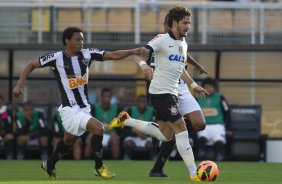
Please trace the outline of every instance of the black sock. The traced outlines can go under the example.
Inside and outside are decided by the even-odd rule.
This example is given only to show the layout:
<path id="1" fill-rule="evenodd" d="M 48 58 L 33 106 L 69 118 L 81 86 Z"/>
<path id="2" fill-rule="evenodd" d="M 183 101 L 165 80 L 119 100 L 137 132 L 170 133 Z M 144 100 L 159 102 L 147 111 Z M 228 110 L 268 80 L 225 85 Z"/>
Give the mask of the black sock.
<path id="1" fill-rule="evenodd" d="M 194 132 L 194 128 L 193 130 L 191 122 L 187 119 L 185 117 L 184 121 L 185 119 L 186 128 L 187 126 L 188 133 L 190 133 Z"/>
<path id="2" fill-rule="evenodd" d="M 50 157 L 47 162 L 48 169 L 52 169 L 51 170 L 55 168 L 55 164 L 64 156 L 68 153 L 68 150 L 72 147 L 67 145 L 66 145 L 63 140 L 60 140 L 57 144 L 56 148 L 52 155 Z"/>
<path id="3" fill-rule="evenodd" d="M 41 160 L 47 160 L 48 158 L 48 146 L 40 146 L 41 156 Z"/>
<path id="4" fill-rule="evenodd" d="M 127 160 L 131 160 L 132 159 L 133 149 L 135 149 L 131 146 L 125 146 L 124 149 L 124 158 L 122 159 Z"/>
<path id="5" fill-rule="evenodd" d="M 162 171 L 163 168 L 172 150 L 175 143 L 175 141 L 173 140 L 171 140 L 167 142 L 162 142 L 160 149 L 160 151 L 158 155 L 157 159 L 151 171 L 152 172 L 157 172 Z"/>
<path id="6" fill-rule="evenodd" d="M 25 157 L 25 149 L 24 151 L 25 145 L 17 145 L 17 159 L 19 160 L 23 160 Z"/>
<path id="7" fill-rule="evenodd" d="M 206 157 L 206 145 L 207 141 L 206 138 L 202 137 L 201 136 L 198 140 L 197 144 L 199 149 L 198 152 L 198 154 L 197 155 L 199 160 L 204 160 Z"/>
<path id="8" fill-rule="evenodd" d="M 14 140 L 13 139 L 9 139 L 11 140 L 7 140 L 5 143 L 5 147 L 6 157 L 7 160 L 10 160 L 14 158 L 14 145 L 15 147 L 14 142 Z"/>
<path id="9" fill-rule="evenodd" d="M 99 169 L 103 164 L 102 160 L 103 156 L 103 147 L 102 143 L 103 139 L 103 135 L 101 135 L 93 134 L 92 138 L 91 139 L 91 143 L 93 151 L 95 163 L 95 169 Z"/>
<path id="10" fill-rule="evenodd" d="M 215 143 L 216 153 L 216 160 L 218 161 L 222 161 L 224 159 L 225 153 L 224 147 L 224 143 L 220 141 L 218 141 Z"/>

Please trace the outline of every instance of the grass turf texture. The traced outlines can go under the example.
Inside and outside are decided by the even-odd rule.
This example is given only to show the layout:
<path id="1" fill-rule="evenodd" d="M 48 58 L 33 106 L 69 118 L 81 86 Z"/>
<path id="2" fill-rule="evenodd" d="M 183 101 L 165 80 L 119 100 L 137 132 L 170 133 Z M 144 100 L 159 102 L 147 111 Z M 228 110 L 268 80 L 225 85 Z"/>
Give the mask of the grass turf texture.
<path id="1" fill-rule="evenodd" d="M 60 161 L 57 165 L 57 172 L 59 179 L 55 181 L 51 181 L 47 178 L 47 174 L 40 168 L 41 161 L 10 161 L 0 160 L 0 183 L 21 183 L 28 184 L 32 183 L 36 184 L 47 183 L 55 184 L 57 183 L 61 184 L 65 183 L 78 184 L 90 183 L 101 184 L 147 184 L 178 184 L 191 183 L 188 179 L 188 175 L 184 163 L 180 161 L 169 161 L 165 167 L 165 171 L 169 176 L 169 178 L 152 178 L 148 177 L 148 173 L 153 163 L 152 161 L 105 161 L 105 163 L 112 171 L 116 172 L 117 176 L 110 180 L 104 180 L 93 175 L 93 161 L 72 161 L 66 160 Z M 282 164 L 259 163 L 253 162 L 217 162 L 218 168 L 219 166 L 220 175 L 216 182 L 217 183 L 226 183 L 235 184 L 239 183 L 254 184 L 263 184 L 282 183 Z"/>

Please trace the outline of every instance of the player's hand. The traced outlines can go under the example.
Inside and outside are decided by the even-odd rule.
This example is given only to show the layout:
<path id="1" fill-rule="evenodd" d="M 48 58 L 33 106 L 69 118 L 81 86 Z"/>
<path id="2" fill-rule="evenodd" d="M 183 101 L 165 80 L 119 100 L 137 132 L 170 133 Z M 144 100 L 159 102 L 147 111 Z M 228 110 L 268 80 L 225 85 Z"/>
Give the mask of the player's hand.
<path id="1" fill-rule="evenodd" d="M 149 55 L 149 50 L 144 47 L 139 47 L 141 48 L 136 48 L 132 50 L 132 51 L 134 55 L 138 55 L 142 57 L 143 58 L 147 58 Z"/>
<path id="2" fill-rule="evenodd" d="M 209 94 L 205 89 L 200 86 L 195 87 L 194 89 L 196 96 L 202 98 L 206 96 L 204 95 L 209 95 Z"/>
<path id="3" fill-rule="evenodd" d="M 199 66 L 194 68 L 194 70 L 195 70 L 197 74 L 200 74 L 198 75 L 205 73 L 203 74 L 208 74 L 208 73 L 205 69 L 205 68 L 200 65 Z"/>
<path id="4" fill-rule="evenodd" d="M 145 64 L 144 63 L 141 67 L 142 70 L 145 74 L 146 79 L 151 80 L 152 80 L 153 76 L 153 72 L 154 72 L 152 68 L 149 66 Z"/>
<path id="5" fill-rule="evenodd" d="M 17 98 L 19 98 L 19 97 L 22 93 L 22 88 L 20 86 L 16 85 L 13 90 L 13 96 Z"/>

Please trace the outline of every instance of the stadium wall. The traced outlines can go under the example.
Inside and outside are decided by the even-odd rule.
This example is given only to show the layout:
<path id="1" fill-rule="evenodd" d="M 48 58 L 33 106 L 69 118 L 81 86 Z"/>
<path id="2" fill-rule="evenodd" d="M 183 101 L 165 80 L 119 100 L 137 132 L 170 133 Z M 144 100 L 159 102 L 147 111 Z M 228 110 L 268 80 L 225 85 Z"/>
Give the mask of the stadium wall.
<path id="1" fill-rule="evenodd" d="M 209 76 L 216 78 L 219 83 L 219 89 L 226 97 L 229 103 L 233 105 L 262 105 L 262 127 L 261 132 L 273 138 L 282 138 L 282 102 L 281 98 L 282 90 L 282 75 L 281 71 L 282 65 L 282 46 L 280 45 L 213 45 L 199 45 L 193 44 L 188 47 L 192 56 L 209 71 Z M 54 44 L 0 44 L 0 82 L 1 86 L 0 93 L 9 101 L 15 103 L 20 103 L 24 100 L 30 99 L 35 101 L 39 104 L 56 106 L 59 102 L 59 93 L 53 78 L 52 72 L 48 69 L 41 69 L 33 74 L 31 76 L 26 84 L 25 91 L 22 99 L 18 101 L 12 98 L 12 89 L 22 69 L 27 62 L 29 60 L 49 52 L 63 49 L 62 45 Z M 134 103 L 134 98 L 140 94 L 146 94 L 148 84 L 139 68 L 132 60 L 132 58 L 128 58 L 120 62 L 106 61 L 108 62 L 96 62 L 90 73 L 90 83 L 89 87 L 90 93 L 90 98 L 95 104 L 100 88 L 107 86 L 111 86 L 114 90 L 116 96 L 120 103 L 127 105 Z M 100 44 L 98 45 L 87 45 L 84 47 L 95 47 L 107 50 L 125 49 L 137 47 L 142 45 L 124 44 Z M 197 75 L 192 66 L 188 68 L 189 73 L 199 82 L 208 75 Z"/>

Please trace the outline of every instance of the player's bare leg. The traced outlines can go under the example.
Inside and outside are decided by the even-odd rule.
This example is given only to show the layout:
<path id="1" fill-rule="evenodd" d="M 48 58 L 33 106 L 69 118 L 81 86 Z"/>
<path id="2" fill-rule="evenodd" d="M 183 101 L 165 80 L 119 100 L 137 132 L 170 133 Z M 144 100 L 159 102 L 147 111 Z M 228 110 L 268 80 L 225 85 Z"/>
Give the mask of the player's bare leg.
<path id="1" fill-rule="evenodd" d="M 193 132 L 191 131 L 195 132 L 204 130 L 206 126 L 206 124 L 203 113 L 201 112 L 203 111 L 198 110 L 196 111 L 194 111 L 185 115 L 185 116 L 187 119 L 191 124 L 191 129 L 190 131 L 188 126 L 187 128 L 189 133 Z M 187 125 L 187 122 L 186 123 Z"/>

